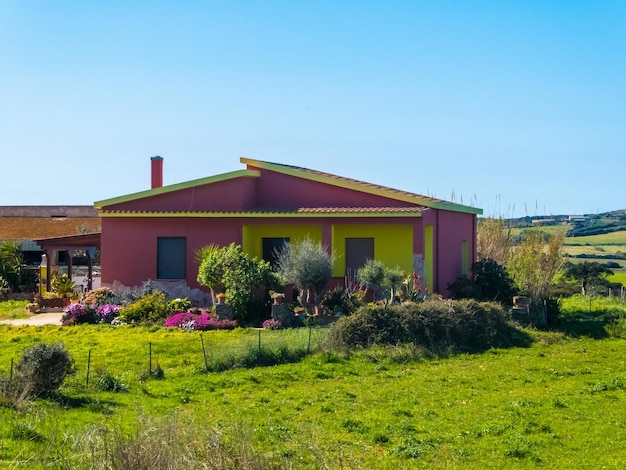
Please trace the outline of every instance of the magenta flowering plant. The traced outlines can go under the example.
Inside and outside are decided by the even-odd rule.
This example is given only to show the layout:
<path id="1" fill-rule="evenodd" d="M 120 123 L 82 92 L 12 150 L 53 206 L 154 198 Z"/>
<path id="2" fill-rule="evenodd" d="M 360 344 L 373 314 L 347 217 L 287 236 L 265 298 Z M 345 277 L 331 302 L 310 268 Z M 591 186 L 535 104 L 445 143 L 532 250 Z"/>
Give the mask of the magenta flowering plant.
<path id="1" fill-rule="evenodd" d="M 82 323 L 98 323 L 100 319 L 96 312 L 96 306 L 82 303 L 69 304 L 64 310 L 64 314 L 62 317 L 61 322 L 63 326 Z"/>
<path id="2" fill-rule="evenodd" d="M 97 312 L 100 316 L 102 322 L 107 323 L 111 323 L 113 319 L 119 315 L 119 311 L 122 309 L 122 305 L 112 304 L 106 304 L 97 307 Z"/>
<path id="3" fill-rule="evenodd" d="M 190 330 L 198 330 L 203 331 L 207 330 L 228 329 L 233 329 L 237 326 L 237 322 L 233 320 L 219 320 L 215 314 L 209 313 L 202 313 L 183 312 L 172 315 L 165 321 L 164 326 L 169 327 L 173 327 Z"/>
<path id="4" fill-rule="evenodd" d="M 262 324 L 262 328 L 267 329 L 273 330 L 277 330 L 283 328 L 283 326 L 281 322 L 280 321 L 273 318 L 272 318 L 265 320 Z"/>

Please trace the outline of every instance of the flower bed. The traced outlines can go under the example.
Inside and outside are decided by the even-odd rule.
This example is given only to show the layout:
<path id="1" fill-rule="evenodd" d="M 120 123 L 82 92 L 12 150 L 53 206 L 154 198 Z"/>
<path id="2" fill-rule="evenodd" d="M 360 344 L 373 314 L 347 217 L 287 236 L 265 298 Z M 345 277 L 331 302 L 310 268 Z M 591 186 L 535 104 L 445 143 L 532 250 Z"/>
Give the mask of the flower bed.
<path id="1" fill-rule="evenodd" d="M 214 315 L 208 312 L 198 313 L 186 312 L 182 312 L 169 317 L 164 324 L 164 326 L 184 329 L 205 331 L 206 330 L 233 329 L 237 326 L 237 322 L 233 320 L 220 320 Z"/>

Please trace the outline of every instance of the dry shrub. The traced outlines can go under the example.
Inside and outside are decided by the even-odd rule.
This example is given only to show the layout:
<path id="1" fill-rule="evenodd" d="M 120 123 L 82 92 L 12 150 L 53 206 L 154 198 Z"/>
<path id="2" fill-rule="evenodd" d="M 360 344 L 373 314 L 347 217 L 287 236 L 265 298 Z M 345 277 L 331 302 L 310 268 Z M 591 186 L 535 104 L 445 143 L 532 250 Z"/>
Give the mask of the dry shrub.
<path id="1" fill-rule="evenodd" d="M 181 422 L 176 416 L 162 419 L 149 418 L 140 420 L 132 433 L 128 433 L 119 428 L 98 428 L 85 433 L 74 455 L 80 457 L 81 462 L 73 462 L 77 465 L 89 464 L 89 468 L 96 470 L 104 469 L 187 470 L 203 469 L 224 470 L 228 469 L 257 470 L 272 468 L 264 459 L 254 452 L 249 444 L 250 437 L 242 433 L 230 444 L 218 430 L 204 427 L 192 422 Z"/>
<path id="2" fill-rule="evenodd" d="M 370 346 L 374 344 L 391 345 L 403 343 L 412 343 L 434 352 L 446 350 L 467 351 L 475 351 L 508 346 L 519 341 L 523 335 L 509 322 L 509 313 L 496 303 L 469 300 L 447 301 L 430 301 L 419 303 L 408 303 L 397 306 L 367 306 L 360 309 L 351 316 L 342 318 L 334 325 L 330 338 L 335 345 L 341 347 Z"/>

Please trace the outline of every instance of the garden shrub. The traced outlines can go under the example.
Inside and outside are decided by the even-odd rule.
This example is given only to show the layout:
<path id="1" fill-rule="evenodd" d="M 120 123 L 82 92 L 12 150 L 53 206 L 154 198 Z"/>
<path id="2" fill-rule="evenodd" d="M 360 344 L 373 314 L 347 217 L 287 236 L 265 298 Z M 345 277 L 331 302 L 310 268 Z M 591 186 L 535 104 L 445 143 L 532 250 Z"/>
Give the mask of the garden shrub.
<path id="1" fill-rule="evenodd" d="M 471 270 L 474 278 L 470 279 L 464 276 L 459 278 L 454 282 L 448 285 L 448 290 L 454 299 L 462 299 L 469 298 L 481 301 L 497 301 L 507 305 L 511 305 L 513 296 L 517 294 L 513 281 L 505 267 L 500 265 L 492 259 L 484 259 L 472 264 Z"/>
<path id="2" fill-rule="evenodd" d="M 83 303 L 90 305 L 94 305 L 98 306 L 108 304 L 114 304 L 119 303 L 119 300 L 117 294 L 107 287 L 103 287 L 96 289 L 92 290 L 86 293 L 83 299 Z"/>
<path id="3" fill-rule="evenodd" d="M 66 326 L 83 323 L 95 324 L 100 322 L 101 318 L 96 311 L 96 306 L 82 303 L 68 305 L 64 310 L 64 313 L 61 319 L 62 326 Z"/>
<path id="4" fill-rule="evenodd" d="M 17 373 L 17 382 L 19 386 L 27 395 L 35 397 L 53 395 L 63 383 L 67 375 L 74 372 L 73 364 L 73 360 L 68 352 L 62 343 L 51 344 L 41 343 L 25 349 L 16 367 Z"/>
<path id="5" fill-rule="evenodd" d="M 137 300 L 121 309 L 119 313 L 119 320 L 125 323 L 161 323 L 170 315 L 171 311 L 169 303 L 166 300 L 165 294 L 160 291 L 156 290 L 143 296 Z"/>
<path id="6" fill-rule="evenodd" d="M 233 243 L 228 246 L 220 248 L 210 245 L 199 250 L 196 254 L 200 262 L 197 280 L 199 284 L 209 287 L 212 292 L 221 291 L 225 294 L 229 305 L 233 308 L 234 317 L 241 322 L 251 322 L 248 306 L 254 290 L 265 288 L 274 289 L 278 287 L 278 279 L 268 262 L 250 257 L 240 246 Z"/>
<path id="7" fill-rule="evenodd" d="M 326 292 L 322 298 L 321 304 L 329 314 L 333 314 L 340 313 L 344 315 L 348 315 L 354 312 L 358 307 L 358 303 L 357 299 L 350 296 L 346 288 L 339 286 L 332 290 Z"/>
<path id="8" fill-rule="evenodd" d="M 449 301 L 429 301 L 391 306 L 370 305 L 362 307 L 351 316 L 341 318 L 333 327 L 330 340 L 342 347 L 369 346 L 374 344 L 391 345 L 410 342 L 428 349 L 434 352 L 443 349 L 450 349 L 462 351 L 473 351 L 509 345 L 512 339 L 511 332 L 513 328 L 509 323 L 509 315 L 499 304 L 486 302 L 480 303 L 473 300 Z"/>

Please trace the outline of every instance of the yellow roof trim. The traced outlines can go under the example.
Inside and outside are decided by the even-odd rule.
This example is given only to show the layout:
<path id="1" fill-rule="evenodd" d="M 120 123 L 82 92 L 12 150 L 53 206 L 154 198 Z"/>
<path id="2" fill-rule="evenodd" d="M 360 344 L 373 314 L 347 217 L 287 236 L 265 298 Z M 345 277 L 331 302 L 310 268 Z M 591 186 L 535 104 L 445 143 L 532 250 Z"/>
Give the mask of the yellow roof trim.
<path id="1" fill-rule="evenodd" d="M 294 166 L 287 165 L 256 160 L 244 157 L 240 157 L 240 162 L 257 168 L 268 170 L 296 177 L 359 191 L 400 201 L 413 203 L 436 209 L 440 209 L 473 214 L 483 214 L 482 209 L 472 207 L 432 198 L 417 194 L 376 185 L 349 178 L 337 176 L 331 174 Z"/>
<path id="2" fill-rule="evenodd" d="M 148 197 L 167 193 L 199 186 L 228 180 L 240 177 L 259 177 L 261 172 L 254 170 L 250 170 L 244 169 L 189 181 L 151 189 L 118 197 L 94 202 L 94 208 L 99 209 L 108 206 L 127 202 Z"/>
<path id="3" fill-rule="evenodd" d="M 171 212 L 115 211 L 104 211 L 100 213 L 100 217 L 107 218 L 153 218 L 157 217 L 162 218 L 261 218 L 341 218 L 393 218 L 401 217 L 405 218 L 414 217 L 422 217 L 421 211 L 409 212 L 405 211 L 391 212 L 310 212 L 303 213 L 297 212 L 177 212 Z"/>

